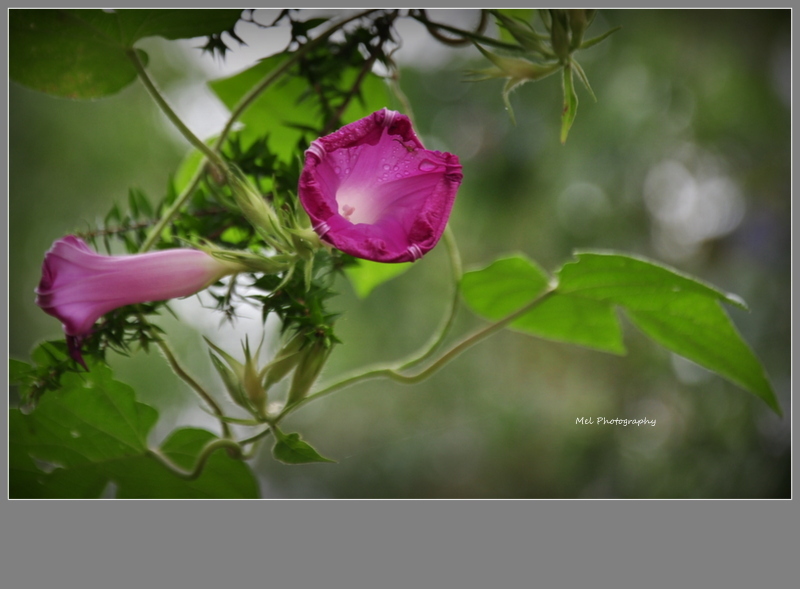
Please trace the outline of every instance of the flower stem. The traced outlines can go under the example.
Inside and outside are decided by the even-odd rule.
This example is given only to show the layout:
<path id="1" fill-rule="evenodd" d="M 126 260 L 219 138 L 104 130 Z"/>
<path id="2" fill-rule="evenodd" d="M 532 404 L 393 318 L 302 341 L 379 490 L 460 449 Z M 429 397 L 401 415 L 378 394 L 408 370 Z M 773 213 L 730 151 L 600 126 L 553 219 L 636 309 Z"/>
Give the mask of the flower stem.
<path id="1" fill-rule="evenodd" d="M 158 90 L 149 76 L 135 49 L 129 49 L 126 53 L 133 64 L 137 72 L 139 77 L 151 96 L 166 116 L 171 121 L 184 137 L 206 157 L 216 165 L 224 170 L 226 165 L 222 158 L 213 150 L 195 135 L 183 122 L 172 109 Z"/>
<path id="2" fill-rule="evenodd" d="M 414 375 L 403 375 L 393 369 L 387 376 L 396 381 L 409 384 L 417 383 L 427 378 L 467 349 L 489 337 L 529 311 L 552 293 L 554 289 L 548 289 L 547 291 L 522 308 L 503 319 L 470 335 L 454 346 L 425 369 Z"/>
<path id="3" fill-rule="evenodd" d="M 160 237 L 163 231 L 180 209 L 191 196 L 197 188 L 205 172 L 205 163 L 202 161 L 195 174 L 189 183 L 183 191 L 175 200 L 168 210 L 162 216 L 150 232 L 145 241 L 140 248 L 139 252 L 146 252 L 153 246 Z"/>
<path id="4" fill-rule="evenodd" d="M 253 103 L 257 98 L 309 52 L 325 41 L 334 33 L 344 27 L 348 23 L 363 17 L 376 10 L 370 9 L 356 14 L 331 26 L 319 36 L 302 46 L 260 83 L 249 91 L 240 101 L 233 110 L 225 126 L 214 143 L 213 148 L 217 152 L 226 139 L 236 121 Z"/>
<path id="5" fill-rule="evenodd" d="M 270 425 L 270 427 L 255 435 L 249 438 L 244 439 L 239 442 L 240 445 L 243 446 L 256 442 L 273 433 L 273 427 L 275 426 Z"/>
<path id="6" fill-rule="evenodd" d="M 208 460 L 213 453 L 219 449 L 224 448 L 228 448 L 234 451 L 237 456 L 241 457 L 242 451 L 241 445 L 233 440 L 221 438 L 209 442 L 200 452 L 194 466 L 191 470 L 186 470 L 178 466 L 158 449 L 149 449 L 148 454 L 169 470 L 176 476 L 185 480 L 196 480 L 202 473 Z"/>
<path id="7" fill-rule="evenodd" d="M 207 391 L 181 367 L 167 343 L 162 338 L 155 341 L 164 354 L 173 371 L 183 380 L 208 404 L 215 415 L 219 419 L 224 439 L 231 437 L 230 429 L 224 418 L 224 413 L 220 407 Z"/>
<path id="8" fill-rule="evenodd" d="M 528 312 L 547 298 L 555 291 L 555 286 L 551 286 L 529 303 L 501 320 L 479 330 L 463 339 L 426 368 L 413 376 L 400 373 L 401 367 L 391 367 L 375 368 L 347 377 L 308 396 L 296 403 L 285 408 L 273 422 L 277 424 L 289 414 L 307 403 L 362 381 L 378 378 L 388 378 L 404 384 L 414 384 L 426 379 L 463 352 L 499 331 L 515 320 Z"/>
<path id="9" fill-rule="evenodd" d="M 438 331 L 431 339 L 422 352 L 408 360 L 398 367 L 397 370 L 404 370 L 416 365 L 427 359 L 437 350 L 449 333 L 453 325 L 460 306 L 460 291 L 459 287 L 462 275 L 462 265 L 459 250 L 453 233 L 448 223 L 443 235 L 450 261 L 454 292 L 447 314 Z"/>

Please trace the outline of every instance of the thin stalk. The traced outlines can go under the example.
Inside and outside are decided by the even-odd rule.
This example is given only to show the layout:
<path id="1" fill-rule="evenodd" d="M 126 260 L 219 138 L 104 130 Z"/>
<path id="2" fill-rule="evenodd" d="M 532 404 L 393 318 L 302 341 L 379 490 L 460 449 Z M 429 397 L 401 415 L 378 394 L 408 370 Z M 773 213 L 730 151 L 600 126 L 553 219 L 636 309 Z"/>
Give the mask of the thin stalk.
<path id="1" fill-rule="evenodd" d="M 260 83 L 249 91 L 240 101 L 233 110 L 225 126 L 213 145 L 213 151 L 218 151 L 235 123 L 243 113 L 259 96 L 308 53 L 326 40 L 333 34 L 349 23 L 376 11 L 371 9 L 356 14 L 331 26 L 319 36 L 302 46 Z"/>
<path id="2" fill-rule="evenodd" d="M 155 341 L 164 354 L 173 371 L 185 382 L 209 405 L 215 416 L 219 419 L 224 438 L 230 438 L 231 434 L 229 426 L 224 420 L 225 417 L 223 411 L 210 394 L 193 378 L 184 370 L 178 362 L 175 356 L 165 341 L 159 339 Z"/>
<path id="3" fill-rule="evenodd" d="M 345 378 L 308 396 L 296 403 L 285 408 L 273 422 L 277 424 L 288 415 L 305 404 L 362 381 L 378 378 L 388 378 L 404 384 L 414 384 L 426 379 L 463 352 L 497 332 L 538 305 L 555 291 L 555 287 L 551 286 L 531 302 L 501 320 L 479 330 L 468 336 L 455 345 L 425 369 L 414 375 L 405 375 L 398 372 L 399 368 L 395 367 L 374 368 Z"/>
<path id="4" fill-rule="evenodd" d="M 430 357 L 441 345 L 449 333 L 454 323 L 461 301 L 459 286 L 463 272 L 459 250 L 452 230 L 448 223 L 443 236 L 449 257 L 454 291 L 452 299 L 445 318 L 437 332 L 423 350 L 402 364 L 397 370 L 404 370 L 416 365 Z"/>
<path id="5" fill-rule="evenodd" d="M 529 311 L 552 293 L 554 289 L 550 289 L 524 307 L 508 316 L 504 319 L 474 333 L 458 343 L 425 369 L 414 375 L 404 375 L 392 370 L 388 376 L 392 379 L 402 383 L 413 384 L 424 380 L 469 348 L 489 337 Z"/>
<path id="6" fill-rule="evenodd" d="M 140 252 L 146 252 L 153 246 L 160 237 L 162 232 L 181 208 L 192 195 L 197 188 L 204 174 L 205 168 L 205 161 L 203 161 L 196 172 L 192 179 L 182 193 L 178 196 L 170 207 L 164 214 L 148 235 L 145 241 L 140 248 Z"/>
<path id="7" fill-rule="evenodd" d="M 220 156 L 194 134 L 183 122 L 172 109 L 155 86 L 147 73 L 145 68 L 134 49 L 129 49 L 126 53 L 136 69 L 140 79 L 154 100 L 169 120 L 173 123 L 183 136 L 207 158 L 222 169 L 224 170 L 226 165 Z"/>
<path id="8" fill-rule="evenodd" d="M 242 457 L 242 449 L 239 443 L 229 439 L 217 439 L 208 443 L 201 451 L 194 466 L 191 470 L 186 470 L 177 465 L 158 449 L 149 449 L 148 454 L 169 470 L 176 476 L 185 480 L 196 480 L 201 475 L 210 456 L 216 451 L 222 448 L 228 448 L 235 451 L 238 457 Z"/>
<path id="9" fill-rule="evenodd" d="M 269 435 L 273 432 L 273 426 L 271 426 L 259 433 L 251 437 L 242 440 L 238 443 L 242 446 L 249 444 L 254 443 Z"/>
<path id="10" fill-rule="evenodd" d="M 354 83 L 352 88 L 347 96 L 330 119 L 322 131 L 322 135 L 327 135 L 332 131 L 335 124 L 339 121 L 358 90 L 367 74 L 371 71 L 378 54 L 372 54 L 364 63 Z"/>
<path id="11" fill-rule="evenodd" d="M 395 69 L 388 78 L 391 91 L 392 91 L 400 104 L 403 111 L 409 118 L 412 122 L 412 126 L 414 126 L 414 117 L 412 108 L 410 102 L 400 86 L 399 79 L 399 72 Z"/>

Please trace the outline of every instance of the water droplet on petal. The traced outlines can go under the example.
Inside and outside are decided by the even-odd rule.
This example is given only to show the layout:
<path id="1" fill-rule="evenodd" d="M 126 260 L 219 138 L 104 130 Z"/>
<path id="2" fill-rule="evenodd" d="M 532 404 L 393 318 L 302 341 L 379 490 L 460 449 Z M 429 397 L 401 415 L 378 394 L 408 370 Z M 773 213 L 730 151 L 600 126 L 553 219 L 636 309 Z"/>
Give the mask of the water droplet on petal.
<path id="1" fill-rule="evenodd" d="M 419 165 L 419 170 L 425 172 L 429 172 L 437 169 L 438 165 L 430 160 L 424 159 Z"/>
<path id="2" fill-rule="evenodd" d="M 391 167 L 387 164 L 384 164 L 383 167 L 384 170 L 389 170 L 390 168 Z"/>

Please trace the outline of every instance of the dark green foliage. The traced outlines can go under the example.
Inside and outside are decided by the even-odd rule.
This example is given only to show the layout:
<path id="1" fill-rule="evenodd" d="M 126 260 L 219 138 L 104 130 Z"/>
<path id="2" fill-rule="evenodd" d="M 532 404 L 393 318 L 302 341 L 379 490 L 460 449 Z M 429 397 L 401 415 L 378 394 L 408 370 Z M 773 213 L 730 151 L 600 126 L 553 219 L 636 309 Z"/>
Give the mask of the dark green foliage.
<path id="1" fill-rule="evenodd" d="M 139 39 L 157 35 L 169 39 L 189 38 L 214 34 L 232 28 L 239 18 L 240 10 L 120 10 L 114 11 L 92 10 L 18 10 L 10 11 L 9 25 L 10 39 L 9 72 L 11 79 L 37 90 L 58 96 L 77 99 L 94 99 L 115 93 L 133 81 L 137 74 L 127 54 Z M 136 49 L 143 63 L 147 60 L 146 53 Z"/>
<path id="2" fill-rule="evenodd" d="M 238 498 L 257 497 L 258 491 L 254 475 L 242 461 L 229 459 L 222 450 L 215 452 L 208 461 L 202 474 L 195 480 L 184 480 L 175 476 L 152 456 L 147 437 L 158 418 L 156 410 L 135 400 L 134 392 L 129 386 L 113 379 L 110 368 L 100 363 L 90 363 L 90 373 L 62 375 L 60 390 L 44 396 L 35 411 L 27 415 L 13 408 L 9 415 L 10 455 L 10 496 L 17 498 L 51 497 L 56 498 L 97 498 L 111 482 L 117 486 L 117 497 L 142 498 Z M 181 429 L 173 432 L 158 450 L 180 467 L 191 471 L 202 448 L 217 437 L 209 432 L 196 429 Z"/>

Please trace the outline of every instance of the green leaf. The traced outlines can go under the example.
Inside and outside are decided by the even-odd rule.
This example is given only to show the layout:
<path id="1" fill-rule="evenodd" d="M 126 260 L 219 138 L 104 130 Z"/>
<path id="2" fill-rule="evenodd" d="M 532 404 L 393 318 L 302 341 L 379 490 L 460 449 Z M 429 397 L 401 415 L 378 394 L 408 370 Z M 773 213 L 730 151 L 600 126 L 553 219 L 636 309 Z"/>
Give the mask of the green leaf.
<path id="1" fill-rule="evenodd" d="M 355 264 L 345 268 L 345 272 L 352 285 L 357 296 L 362 299 L 366 298 L 377 286 L 394 278 L 412 268 L 413 262 L 403 263 L 389 264 L 360 259 Z"/>
<path id="2" fill-rule="evenodd" d="M 625 352 L 620 325 L 613 308 L 605 304 L 555 293 L 549 296 L 524 315 L 510 324 L 509 328 L 547 339 L 581 345 L 608 352 L 621 354 Z M 460 286 L 462 294 L 468 306 L 479 315 L 493 321 L 499 320 L 518 310 L 542 294 L 551 282 L 550 277 L 534 262 L 522 255 L 500 259 L 483 269 L 465 273 Z"/>
<path id="3" fill-rule="evenodd" d="M 100 10 L 38 10 L 16 9 L 9 12 L 9 74 L 11 79 L 33 89 L 57 96 L 78 99 L 95 99 L 117 92 L 136 79 L 137 73 L 126 53 L 139 39 L 157 35 L 169 39 L 188 38 L 222 32 L 233 27 L 241 14 L 241 10 L 181 10 L 175 9 L 119 10 L 112 12 Z M 136 50 L 144 63 L 148 58 L 143 51 Z"/>
<path id="4" fill-rule="evenodd" d="M 314 126 L 317 122 L 316 113 L 311 109 L 298 107 L 300 99 L 307 89 L 307 85 L 302 79 L 295 77 L 285 77 L 280 83 L 274 84 L 260 95 L 238 120 L 246 126 L 240 135 L 245 149 L 258 138 L 269 135 L 267 143 L 271 151 L 287 162 L 295 156 L 296 146 L 303 135 L 303 131 L 287 125 Z M 279 54 L 263 60 L 254 66 L 233 76 L 210 82 L 209 86 L 231 111 L 249 91 L 288 59 L 288 54 Z"/>
<path id="5" fill-rule="evenodd" d="M 89 374 L 68 373 L 62 377 L 62 389 L 43 396 L 37 408 L 27 415 L 13 408 L 9 416 L 10 496 L 15 497 L 98 497 L 111 481 L 117 485 L 117 497 L 257 497 L 257 484 L 247 464 L 229 458 L 224 452 L 216 452 L 209 459 L 202 474 L 194 482 L 178 478 L 152 456 L 146 439 L 158 416 L 156 410 L 135 400 L 134 392 L 128 385 L 114 380 L 108 366 L 91 362 Z M 192 467 L 201 448 L 216 437 L 200 430 L 178 430 L 161 448 L 162 452 L 187 469 Z M 36 460 L 49 465 L 48 471 L 37 467 Z"/>
<path id="6" fill-rule="evenodd" d="M 487 267 L 480 270 L 466 272 L 463 276 L 460 285 L 461 292 L 467 303 L 476 313 L 490 320 L 499 320 L 526 305 L 542 293 L 551 281 L 549 275 L 535 263 L 523 255 L 517 255 L 497 260 Z"/>
<path id="7" fill-rule="evenodd" d="M 739 298 L 667 267 L 644 259 L 604 252 L 586 252 L 577 254 L 577 261 L 565 264 L 560 271 L 558 292 L 611 305 L 619 305 L 638 328 L 668 349 L 718 374 L 760 397 L 780 416 L 781 410 L 763 367 L 753 352 L 740 335 L 719 302 L 724 302 L 746 309 L 744 302 Z"/>
<path id="8" fill-rule="evenodd" d="M 580 49 L 587 49 L 601 42 L 607 38 L 612 34 L 621 29 L 622 27 L 621 25 L 613 28 L 598 36 L 591 39 L 585 41 L 581 44 Z"/>
<path id="9" fill-rule="evenodd" d="M 733 294 L 725 292 L 696 278 L 683 274 L 672 268 L 644 258 L 611 252 L 597 251 L 580 251 L 575 253 L 576 261 L 565 263 L 557 273 L 559 280 L 558 292 L 604 301 L 613 301 L 629 307 L 655 300 L 664 300 L 689 291 L 712 299 L 721 300 L 746 310 L 747 306 L 742 299 Z"/>
<path id="10" fill-rule="evenodd" d="M 623 335 L 615 309 L 611 305 L 567 295 L 562 295 L 556 292 L 537 305 L 530 311 L 512 323 L 511 328 L 547 339 L 574 344 L 618 355 L 623 355 L 627 352 L 623 342 Z"/>
<path id="11" fill-rule="evenodd" d="M 273 449 L 273 455 L 277 460 L 286 464 L 300 464 L 316 462 L 336 462 L 322 456 L 310 445 L 301 439 L 298 433 L 285 434 L 277 428 L 273 428 L 277 441 Z"/>
<path id="12" fill-rule="evenodd" d="M 625 354 L 616 308 L 620 308 L 641 331 L 668 349 L 718 374 L 758 396 L 780 415 L 781 411 L 764 370 L 754 353 L 744 341 L 721 306 L 722 302 L 746 309 L 746 305 L 740 298 L 670 268 L 645 259 L 607 252 L 580 252 L 557 272 L 558 287 L 531 310 L 510 324 L 511 328 L 544 338 L 581 345 L 616 354 Z M 477 314 L 491 320 L 501 319 L 540 296 L 546 285 L 546 276 L 540 268 L 522 256 L 499 260 L 481 270 L 465 273 L 460 289 L 467 303 Z"/>
<path id="13" fill-rule="evenodd" d="M 573 59 L 572 61 L 572 65 L 574 68 L 584 86 L 589 93 L 594 102 L 597 102 L 597 98 L 593 91 L 586 75 L 583 69 L 577 61 Z"/>
<path id="14" fill-rule="evenodd" d="M 283 78 L 261 93 L 238 120 L 246 126 L 240 135 L 245 150 L 257 139 L 268 136 L 267 144 L 271 152 L 287 163 L 296 157 L 296 145 L 307 135 L 307 130 L 316 128 L 319 123 L 319 114 L 313 106 L 305 102 L 310 89 L 307 82 L 300 77 L 291 76 Z M 265 59 L 254 66 L 233 76 L 210 82 L 210 87 L 229 109 L 233 110 L 246 94 L 290 58 L 292 53 L 282 53 Z M 385 106 L 388 100 L 388 93 L 382 80 L 373 74 L 368 74 L 361 86 L 362 100 L 352 100 L 343 116 L 344 120 L 357 120 Z M 343 88 L 358 75 L 358 68 L 349 68 L 338 84 Z"/>
<path id="15" fill-rule="evenodd" d="M 571 64 L 567 64 L 563 70 L 563 82 L 564 104 L 562 115 L 561 138 L 562 145 L 566 142 L 569 131 L 575 119 L 578 105 L 578 98 L 574 88 L 573 75 Z"/>

